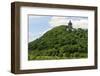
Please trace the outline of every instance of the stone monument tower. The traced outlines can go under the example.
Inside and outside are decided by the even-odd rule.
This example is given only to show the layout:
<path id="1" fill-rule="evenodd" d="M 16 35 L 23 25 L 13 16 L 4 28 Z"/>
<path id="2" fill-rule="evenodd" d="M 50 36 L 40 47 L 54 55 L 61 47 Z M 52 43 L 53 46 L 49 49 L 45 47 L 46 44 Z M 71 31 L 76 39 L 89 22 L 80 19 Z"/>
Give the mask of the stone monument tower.
<path id="1" fill-rule="evenodd" d="M 72 29 L 73 29 L 71 20 L 70 20 L 66 29 L 68 32 L 68 30 L 72 31 Z"/>

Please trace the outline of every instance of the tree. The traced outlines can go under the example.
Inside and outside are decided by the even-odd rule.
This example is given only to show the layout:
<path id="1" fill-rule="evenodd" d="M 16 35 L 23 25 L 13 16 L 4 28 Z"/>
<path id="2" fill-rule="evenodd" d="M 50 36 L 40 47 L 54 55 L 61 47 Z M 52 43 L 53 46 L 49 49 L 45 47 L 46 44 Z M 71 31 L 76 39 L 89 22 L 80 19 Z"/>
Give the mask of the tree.
<path id="1" fill-rule="evenodd" d="M 88 30 L 79 28 L 80 29 L 75 29 L 72 31 L 66 31 L 66 28 L 69 28 L 65 25 L 61 25 L 61 26 L 56 27 L 46 32 L 44 35 L 37 39 L 29 43 L 28 44 L 28 51 L 29 49 L 28 55 L 29 60 L 33 60 L 32 59 L 34 60 L 39 59 L 37 60 L 42 59 L 54 59 L 69 58 L 83 58 L 87 57 L 88 53 Z"/>

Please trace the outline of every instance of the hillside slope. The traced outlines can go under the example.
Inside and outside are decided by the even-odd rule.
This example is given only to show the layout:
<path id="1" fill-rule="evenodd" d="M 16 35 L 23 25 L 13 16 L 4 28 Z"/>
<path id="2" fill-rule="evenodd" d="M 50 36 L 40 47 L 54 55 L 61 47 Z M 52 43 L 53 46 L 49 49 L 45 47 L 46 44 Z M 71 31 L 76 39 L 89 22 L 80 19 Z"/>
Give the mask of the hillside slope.
<path id="1" fill-rule="evenodd" d="M 38 60 L 53 59 L 65 59 L 80 58 L 86 58 L 87 56 L 87 51 L 88 53 L 87 49 L 88 45 L 87 39 L 88 41 L 88 30 L 86 29 L 80 29 L 82 28 L 77 29 L 73 29 L 73 31 L 69 30 L 65 30 L 69 28 L 63 25 L 60 26 L 56 27 L 48 31 L 41 37 L 40 38 L 33 41 L 29 43 L 28 48 L 29 52 L 28 52 L 29 54 L 28 59 L 31 60 Z"/>

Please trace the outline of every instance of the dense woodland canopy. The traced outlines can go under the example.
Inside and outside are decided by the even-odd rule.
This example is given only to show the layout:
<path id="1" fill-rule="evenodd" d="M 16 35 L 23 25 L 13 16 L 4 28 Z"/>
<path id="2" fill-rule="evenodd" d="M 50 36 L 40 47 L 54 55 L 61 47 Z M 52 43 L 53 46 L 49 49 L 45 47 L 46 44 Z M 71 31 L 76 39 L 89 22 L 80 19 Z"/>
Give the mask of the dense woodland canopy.
<path id="1" fill-rule="evenodd" d="M 28 44 L 28 59 L 31 60 L 43 60 L 58 59 L 72 59 L 83 58 L 87 58 L 88 52 L 88 30 L 86 29 L 79 28 L 77 29 L 65 30 L 69 28 L 68 27 L 64 25 L 62 25 L 57 27 L 56 27 L 48 31 L 41 37 L 33 41 Z"/>

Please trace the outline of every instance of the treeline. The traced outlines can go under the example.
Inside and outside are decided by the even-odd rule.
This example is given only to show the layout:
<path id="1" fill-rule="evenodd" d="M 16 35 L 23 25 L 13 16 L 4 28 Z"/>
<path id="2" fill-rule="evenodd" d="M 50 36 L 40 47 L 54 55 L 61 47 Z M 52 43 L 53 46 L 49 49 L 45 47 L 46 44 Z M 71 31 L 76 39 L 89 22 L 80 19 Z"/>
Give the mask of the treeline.
<path id="1" fill-rule="evenodd" d="M 28 57 L 29 60 L 38 60 L 53 59 L 65 59 L 80 58 L 86 58 L 88 54 L 88 31 L 87 29 L 83 29 L 79 28 L 80 29 L 65 30 L 68 29 L 66 26 L 63 25 L 55 28 L 54 28 L 51 30 L 47 32 L 41 37 L 40 38 L 35 40 L 35 41 L 29 43 L 28 48 L 29 52 Z"/>

